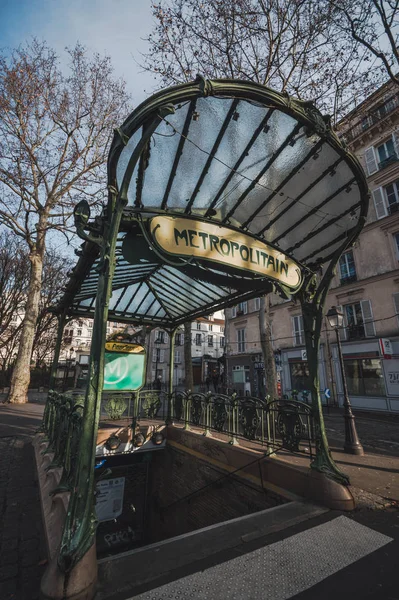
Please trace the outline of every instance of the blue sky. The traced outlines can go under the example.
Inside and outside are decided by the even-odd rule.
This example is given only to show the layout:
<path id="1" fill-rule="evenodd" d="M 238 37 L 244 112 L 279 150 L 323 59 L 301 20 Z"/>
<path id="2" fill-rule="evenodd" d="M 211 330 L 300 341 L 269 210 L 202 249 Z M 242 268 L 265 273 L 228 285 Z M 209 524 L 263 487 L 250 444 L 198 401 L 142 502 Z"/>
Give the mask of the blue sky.
<path id="1" fill-rule="evenodd" d="M 0 0 L 0 47 L 14 48 L 33 37 L 45 40 L 61 55 L 66 46 L 73 46 L 78 40 L 91 50 L 110 55 L 117 75 L 122 76 L 126 80 L 135 106 L 155 90 L 156 83 L 152 75 L 143 72 L 136 62 L 140 60 L 140 53 L 146 50 L 147 45 L 143 40 L 151 31 L 153 22 L 150 0 Z"/>

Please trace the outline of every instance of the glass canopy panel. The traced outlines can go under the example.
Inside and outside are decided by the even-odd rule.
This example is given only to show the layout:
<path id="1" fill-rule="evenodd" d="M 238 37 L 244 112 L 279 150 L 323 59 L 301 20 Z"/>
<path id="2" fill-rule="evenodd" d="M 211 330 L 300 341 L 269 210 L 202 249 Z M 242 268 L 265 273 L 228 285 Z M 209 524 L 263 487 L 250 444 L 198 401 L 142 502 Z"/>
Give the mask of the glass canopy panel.
<path id="1" fill-rule="evenodd" d="M 318 140 L 313 141 L 306 137 L 302 128 L 292 139 L 293 146 L 290 142 L 284 149 L 273 161 L 269 168 L 252 190 L 242 201 L 233 214 L 233 218 L 241 223 L 245 223 L 248 219 L 248 215 L 255 214 L 256 224 L 253 219 L 248 225 L 249 229 L 257 232 L 269 223 L 270 215 L 274 213 L 284 197 L 279 194 L 283 193 L 279 189 L 286 178 L 290 177 L 296 180 L 299 176 L 298 172 L 300 164 L 304 157 L 308 156 L 314 148 Z M 258 211 L 258 210 L 269 197 L 271 201 Z M 280 143 L 274 150 L 275 153 L 279 151 Z M 256 177 L 255 173 L 250 173 L 250 180 L 252 176 Z"/>
<path id="2" fill-rule="evenodd" d="M 178 147 L 181 137 L 177 132 L 182 130 L 186 118 L 190 103 L 186 103 L 182 108 L 176 107 L 176 114 L 169 115 L 158 126 L 151 139 L 151 153 L 148 167 L 145 172 L 145 184 L 143 188 L 142 198 L 142 202 L 145 207 L 159 207 L 163 199 L 175 159 Z M 175 208 L 181 208 L 185 205 L 179 205 Z"/>
<path id="3" fill-rule="evenodd" d="M 188 131 L 185 137 L 182 153 L 169 195 L 168 208 L 186 206 L 192 194 L 214 144 L 220 129 L 232 102 L 230 99 L 222 101 L 214 98 L 200 99 L 196 103 L 195 110 L 190 121 Z M 179 134 L 183 134 L 183 122 L 178 129 Z M 168 122 L 169 117 L 165 117 Z"/>
<path id="4" fill-rule="evenodd" d="M 259 107 L 241 100 L 237 106 L 238 119 L 231 119 L 215 154 L 215 157 L 210 166 L 193 205 L 193 211 L 195 212 L 209 206 L 210 202 L 214 199 L 231 173 L 232 170 L 242 155 L 244 150 L 251 141 L 255 130 L 259 127 L 269 111 L 264 107 Z M 224 192 L 218 202 L 218 206 L 223 205 L 227 205 L 223 208 L 222 217 L 228 209 L 230 199 L 228 193 Z M 238 182 L 244 185 L 246 180 L 240 177 Z M 218 133 L 224 121 L 218 123 Z M 226 101 L 218 99 L 219 104 Z M 238 166 L 238 171 L 241 171 L 241 166 Z"/>
<path id="5" fill-rule="evenodd" d="M 343 208 L 342 202 L 337 200 L 338 196 L 341 197 L 339 191 L 344 191 L 349 184 L 353 181 L 353 174 L 344 162 L 333 177 L 327 174 L 319 179 L 310 189 L 310 181 L 308 181 L 308 191 L 304 194 L 300 193 L 296 195 L 294 206 L 272 225 L 268 231 L 268 239 L 275 243 L 278 243 L 281 248 L 288 248 L 283 240 L 287 240 L 288 244 L 292 245 L 303 238 L 304 233 L 316 223 L 313 217 L 319 218 L 322 217 L 332 217 L 338 215 Z M 353 199 L 347 195 L 343 197 L 345 201 L 345 207 L 349 200 L 354 204 L 358 199 L 357 197 Z M 290 235 L 287 237 L 288 231 Z M 312 182 L 317 181 L 317 178 Z"/>
<path id="6" fill-rule="evenodd" d="M 141 126 L 130 138 L 127 144 L 123 149 L 119 157 L 116 170 L 116 174 L 118 186 L 119 187 L 121 186 L 125 172 L 131 156 L 133 152 L 141 138 L 142 132 Z"/>

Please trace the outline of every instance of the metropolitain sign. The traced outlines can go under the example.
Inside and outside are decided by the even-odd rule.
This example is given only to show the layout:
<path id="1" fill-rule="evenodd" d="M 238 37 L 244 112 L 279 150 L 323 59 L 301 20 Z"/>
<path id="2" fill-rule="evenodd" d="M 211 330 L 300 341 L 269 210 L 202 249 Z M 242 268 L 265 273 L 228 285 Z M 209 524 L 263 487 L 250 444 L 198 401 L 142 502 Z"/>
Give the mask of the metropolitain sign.
<path id="1" fill-rule="evenodd" d="M 301 269 L 295 261 L 277 249 L 264 242 L 228 227 L 220 226 L 210 222 L 164 216 L 158 216 L 150 219 L 150 232 L 158 247 L 168 254 L 193 257 L 222 264 L 275 280 L 295 291 L 299 289 L 303 281 Z"/>

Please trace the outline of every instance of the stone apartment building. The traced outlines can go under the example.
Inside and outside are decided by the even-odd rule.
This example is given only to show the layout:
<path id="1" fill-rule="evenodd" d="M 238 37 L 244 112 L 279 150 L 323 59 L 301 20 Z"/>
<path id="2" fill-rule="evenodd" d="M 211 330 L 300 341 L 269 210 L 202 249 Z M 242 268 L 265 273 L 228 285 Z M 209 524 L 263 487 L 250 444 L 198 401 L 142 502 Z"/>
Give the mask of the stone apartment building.
<path id="1" fill-rule="evenodd" d="M 342 255 L 327 299 L 326 311 L 333 305 L 343 307 L 345 328 L 340 332 L 348 390 L 353 407 L 379 411 L 399 412 L 399 94 L 389 82 L 378 90 L 339 123 L 338 133 L 346 142 L 349 148 L 360 160 L 366 173 L 371 196 L 367 223 L 355 245 Z M 300 392 L 308 389 L 308 376 L 301 310 L 299 304 L 273 297 L 270 315 L 277 368 L 281 379 L 282 393 L 290 396 L 293 390 Z M 228 373 L 232 383 L 253 395 L 258 395 L 262 380 L 257 300 L 252 300 L 245 306 L 240 305 L 229 311 Z M 343 404 L 343 395 L 335 335 L 326 320 L 323 330 L 319 360 L 321 392 L 325 402 L 324 389 L 330 389 L 332 402 Z M 381 353 L 382 340 L 389 340 L 392 354 Z"/>
<path id="2" fill-rule="evenodd" d="M 194 385 L 197 390 L 207 388 L 207 381 L 213 384 L 213 379 L 220 375 L 221 363 L 218 359 L 222 358 L 224 354 L 224 346 L 225 338 L 223 313 L 219 312 L 204 318 L 200 318 L 191 323 L 191 349 Z M 151 332 L 148 350 L 147 375 L 147 385 L 153 385 L 158 379 L 164 388 L 168 387 L 170 369 L 169 364 L 170 342 L 169 335 L 161 329 L 156 329 Z M 173 378 L 173 386 L 184 387 L 185 372 L 184 367 L 184 329 L 183 327 L 176 332 L 175 344 Z"/>

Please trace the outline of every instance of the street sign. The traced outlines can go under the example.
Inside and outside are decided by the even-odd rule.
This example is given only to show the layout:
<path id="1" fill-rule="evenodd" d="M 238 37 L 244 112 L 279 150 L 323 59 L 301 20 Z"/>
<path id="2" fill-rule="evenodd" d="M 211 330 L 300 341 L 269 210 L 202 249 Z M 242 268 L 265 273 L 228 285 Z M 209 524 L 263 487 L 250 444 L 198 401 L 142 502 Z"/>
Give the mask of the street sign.
<path id="1" fill-rule="evenodd" d="M 391 359 L 393 354 L 393 350 L 391 342 L 389 339 L 379 339 L 379 342 L 381 353 L 384 359 Z"/>
<path id="2" fill-rule="evenodd" d="M 105 348 L 104 390 L 107 391 L 137 391 L 143 386 L 145 373 L 145 351 L 144 347 L 136 344 L 125 343 L 107 342 Z"/>
<path id="3" fill-rule="evenodd" d="M 331 392 L 329 388 L 325 388 L 324 390 L 324 394 L 326 399 L 330 399 L 331 397 Z"/>
<path id="4" fill-rule="evenodd" d="M 305 350 L 301 350 L 301 357 L 303 361 L 306 361 L 307 359 L 307 351 Z"/>

